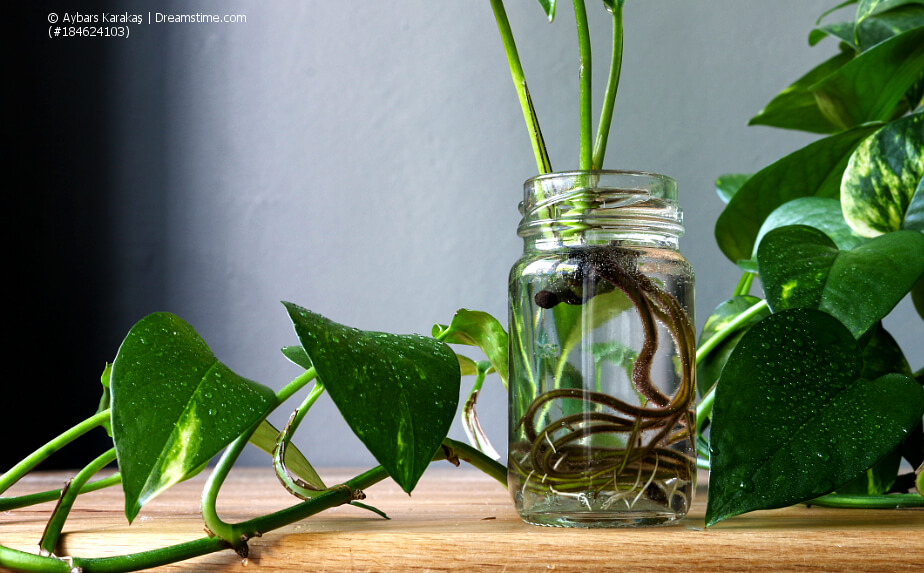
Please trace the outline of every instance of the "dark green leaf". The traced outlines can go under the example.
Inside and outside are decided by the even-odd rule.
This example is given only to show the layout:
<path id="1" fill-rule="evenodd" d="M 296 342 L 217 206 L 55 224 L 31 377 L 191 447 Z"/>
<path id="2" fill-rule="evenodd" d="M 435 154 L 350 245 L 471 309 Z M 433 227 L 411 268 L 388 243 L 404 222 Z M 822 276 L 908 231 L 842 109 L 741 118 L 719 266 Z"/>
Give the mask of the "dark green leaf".
<path id="1" fill-rule="evenodd" d="M 874 121 L 888 121 L 894 116 L 907 91 L 914 85 L 924 71 L 924 27 L 918 27 L 882 42 L 857 56 L 839 69 L 809 88 L 815 95 L 820 109 L 832 124 L 844 129 Z"/>
<path id="2" fill-rule="evenodd" d="M 861 235 L 871 237 L 905 228 L 908 211 L 912 210 L 910 222 L 913 228 L 917 223 L 919 207 L 911 202 L 922 203 L 924 199 L 914 199 L 924 176 L 924 113 L 918 113 L 890 123 L 862 142 L 853 153 L 847 166 L 841 185 L 841 201 L 846 219 L 852 228 Z"/>
<path id="3" fill-rule="evenodd" d="M 865 50 L 890 38 L 912 29 L 924 25 L 924 5 L 908 5 L 878 15 L 865 20 L 858 26 L 857 30 L 860 46 Z"/>
<path id="4" fill-rule="evenodd" d="M 806 226 L 790 226 L 773 230 L 765 236 L 758 251 L 758 259 L 761 283 L 771 309 L 776 312 L 794 308 L 811 308 L 826 311 L 840 320 L 858 338 L 880 320 L 906 295 L 924 270 L 924 234 L 908 231 L 899 231 L 880 236 L 849 251 L 842 251 L 822 232 Z"/>
<path id="5" fill-rule="evenodd" d="M 781 159 L 758 172 L 745 183 L 728 204 L 718 219 L 715 230 L 716 239 L 721 250 L 734 262 L 751 257 L 757 236 L 764 221 L 775 209 L 786 202 L 797 198 L 814 196 L 834 198 L 839 197 L 841 178 L 851 154 L 860 141 L 878 128 L 878 123 L 857 128 L 819 140 Z"/>
<path id="6" fill-rule="evenodd" d="M 911 297 L 915 308 L 922 319 L 924 319 L 924 275 L 922 275 L 912 288 Z"/>
<path id="7" fill-rule="evenodd" d="M 770 314 L 770 309 L 766 309 L 744 323 L 732 334 L 727 337 L 697 364 L 697 387 L 701 396 L 709 391 L 719 378 L 728 358 L 741 339 L 749 328 Z M 719 304 L 713 312 L 707 319 L 699 339 L 700 346 L 720 331 L 726 328 L 734 319 L 762 299 L 748 295 L 734 297 Z"/>
<path id="8" fill-rule="evenodd" d="M 867 379 L 874 379 L 886 374 L 897 373 L 914 377 L 907 359 L 895 340 L 880 322 L 865 336 L 859 341 L 862 349 L 863 368 L 860 377 Z"/>
<path id="9" fill-rule="evenodd" d="M 717 194 L 722 201 L 727 204 L 737 192 L 740 188 L 751 176 L 751 174 L 730 173 L 719 176 L 716 180 L 715 184 Z"/>
<path id="10" fill-rule="evenodd" d="M 450 325 L 434 325 L 432 329 L 432 336 L 437 339 L 450 344 L 461 344 L 479 347 L 493 366 L 506 390 L 508 373 L 508 337 L 506 332 L 499 322 L 489 314 L 481 311 L 473 311 L 465 309 L 461 309 L 454 315 Z"/>
<path id="11" fill-rule="evenodd" d="M 900 447 L 889 453 L 877 463 L 854 479 L 843 486 L 837 488 L 836 493 L 851 495 L 880 495 L 888 493 L 897 478 L 901 460 Z"/>
<path id="12" fill-rule="evenodd" d="M 282 353 L 290 362 L 307 370 L 313 367 L 311 360 L 304 348 L 300 346 L 286 346 L 281 349 Z"/>
<path id="13" fill-rule="evenodd" d="M 888 375 L 871 382 L 860 378 L 860 351 L 851 333 L 834 318 L 822 311 L 799 309 L 774 314 L 755 325 L 745 334 L 727 363 L 716 394 L 711 431 L 711 471 L 706 517 L 707 526 L 751 510 L 782 507 L 817 497 L 846 484 L 892 451 L 924 414 L 924 389 L 906 375 Z"/>
<path id="14" fill-rule="evenodd" d="M 238 375 L 217 360 L 207 345 L 185 320 L 168 313 L 155 313 L 144 318 L 132 328 L 121 345 L 111 371 L 112 413 L 112 428 L 125 497 L 126 517 L 132 522 L 143 504 L 200 468 L 222 449 L 261 418 L 276 401 L 272 390 Z"/>
<path id="15" fill-rule="evenodd" d="M 849 226 L 844 218 L 840 202 L 836 199 L 820 197 L 803 197 L 785 203 L 772 212 L 764 222 L 757 236 L 754 253 L 754 257 L 762 239 L 767 233 L 776 228 L 792 225 L 803 225 L 812 227 L 822 231 L 835 243 L 840 250 L 849 250 L 869 240 L 855 233 Z"/>
<path id="16" fill-rule="evenodd" d="M 911 199 L 902 224 L 904 229 L 921 231 L 924 232 L 924 178 L 921 179 Z"/>
<path id="17" fill-rule="evenodd" d="M 829 24 L 817 27 L 810 32 L 808 40 L 811 47 L 816 45 L 827 36 L 831 36 L 840 40 L 856 51 L 860 48 L 856 45 L 854 33 L 855 27 L 853 22 L 838 22 L 840 23 Z"/>
<path id="18" fill-rule="evenodd" d="M 321 490 L 327 489 L 320 477 L 304 455 L 294 445 L 290 444 L 285 448 L 285 466 L 293 473 L 306 482 Z M 274 452 L 280 431 L 267 421 L 263 420 L 249 439 L 249 442 L 266 453 L 272 456 Z"/>
<path id="19" fill-rule="evenodd" d="M 432 459 L 448 431 L 458 405 L 460 382 L 459 362 L 452 350 L 440 341 L 419 335 L 398 335 L 376 332 L 366 332 L 341 325 L 291 303 L 284 303 L 300 340 L 328 393 L 351 429 L 398 484 L 409 494 Z"/>
<path id="20" fill-rule="evenodd" d="M 819 108 L 815 95 L 809 88 L 838 70 L 854 57 L 853 51 L 844 51 L 834 56 L 810 71 L 770 101 L 764 109 L 749 121 L 749 125 L 761 125 L 819 133 L 832 133 L 840 131 L 839 127 L 830 121 Z"/>

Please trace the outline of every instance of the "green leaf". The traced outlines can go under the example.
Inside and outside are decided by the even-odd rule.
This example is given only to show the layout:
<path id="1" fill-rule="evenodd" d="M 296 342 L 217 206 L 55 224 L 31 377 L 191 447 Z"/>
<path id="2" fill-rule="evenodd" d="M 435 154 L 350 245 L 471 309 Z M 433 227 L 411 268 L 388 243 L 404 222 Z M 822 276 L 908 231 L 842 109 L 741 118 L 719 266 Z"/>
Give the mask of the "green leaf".
<path id="1" fill-rule="evenodd" d="M 727 204 L 737 192 L 740 188 L 753 174 L 730 173 L 719 176 L 716 180 L 715 184 L 717 194 L 722 201 Z"/>
<path id="2" fill-rule="evenodd" d="M 924 176 L 924 113 L 918 113 L 890 123 L 862 142 L 852 154 L 841 183 L 841 200 L 846 220 L 855 231 L 863 236 L 872 237 L 907 227 L 906 216 L 911 210 L 911 227 L 916 227 L 919 217 L 920 203 L 924 202 L 924 198 L 915 198 Z"/>
<path id="3" fill-rule="evenodd" d="M 697 387 L 701 396 L 709 391 L 718 379 L 730 355 L 749 328 L 770 314 L 770 309 L 766 309 L 744 323 L 703 358 L 697 365 Z M 718 305 L 707 319 L 699 339 L 699 346 L 722 330 L 726 328 L 731 321 L 762 299 L 748 295 L 740 295 L 727 300 Z"/>
<path id="4" fill-rule="evenodd" d="M 549 22 L 552 22 L 554 19 L 556 7 L 557 0 L 537 0 L 548 18 Z"/>
<path id="5" fill-rule="evenodd" d="M 816 25 L 821 23 L 824 18 L 830 14 L 840 9 L 849 5 L 857 3 L 858 0 L 846 0 L 823 12 L 816 21 Z"/>
<path id="6" fill-rule="evenodd" d="M 924 319 L 924 275 L 922 275 L 912 288 L 911 297 L 915 308 L 922 319 Z"/>
<path id="7" fill-rule="evenodd" d="M 856 21 L 858 25 L 868 18 L 875 15 L 904 6 L 915 4 L 924 5 L 924 0 L 859 0 L 856 13 Z"/>
<path id="8" fill-rule="evenodd" d="M 308 370 L 313 367 L 311 360 L 304 348 L 300 346 L 286 346 L 281 349 L 281 351 L 288 360 L 294 364 Z"/>
<path id="9" fill-rule="evenodd" d="M 853 22 L 841 22 L 817 27 L 810 32 L 808 39 L 810 46 L 815 46 L 826 37 L 830 36 L 840 40 L 855 51 L 859 51 L 859 47 L 855 42 L 855 27 Z"/>
<path id="10" fill-rule="evenodd" d="M 706 516 L 707 526 L 751 510 L 783 507 L 820 496 L 851 481 L 898 446 L 924 412 L 924 388 L 904 375 L 892 374 L 870 381 L 860 378 L 860 351 L 851 333 L 834 318 L 824 312 L 808 309 L 797 309 L 774 314 L 752 327 L 740 342 L 726 365 L 716 394 L 711 431 L 711 471 Z"/>
<path id="11" fill-rule="evenodd" d="M 860 141 L 878 128 L 878 123 L 860 127 L 819 140 L 781 159 L 758 172 L 747 181 L 735 195 L 720 215 L 716 224 L 715 235 L 720 248 L 732 262 L 751 257 L 757 236 L 765 219 L 781 205 L 796 198 L 813 196 L 835 198 L 839 196 L 841 178 L 851 154 Z"/>
<path id="12" fill-rule="evenodd" d="M 436 324 L 432 327 L 432 336 L 437 339 L 450 344 L 461 344 L 479 347 L 493 366 L 501 380 L 505 389 L 507 388 L 508 366 L 508 335 L 499 322 L 492 316 L 486 312 L 461 309 L 456 313 L 448 326 Z"/>
<path id="13" fill-rule="evenodd" d="M 869 334 L 859 341 L 862 349 L 863 368 L 860 376 L 867 379 L 874 379 L 886 374 L 898 373 L 913 377 L 913 372 L 904 354 L 893 337 L 883 326 L 880 321 L 875 328 L 870 329 Z"/>
<path id="14" fill-rule="evenodd" d="M 764 237 L 757 255 L 761 283 L 771 309 L 776 312 L 794 308 L 822 309 L 837 318 L 858 338 L 885 316 L 907 294 L 924 270 L 924 234 L 908 231 L 898 231 L 875 238 L 849 251 L 840 251 L 832 240 L 819 230 L 804 226 L 790 226 L 773 230 Z"/>
<path id="15" fill-rule="evenodd" d="M 840 202 L 836 199 L 820 197 L 803 197 L 785 203 L 772 212 L 763 223 L 757 237 L 754 253 L 754 257 L 762 239 L 767 233 L 776 228 L 792 225 L 803 225 L 815 228 L 825 233 L 842 250 L 849 250 L 864 243 L 867 239 L 855 233 L 847 223 L 843 215 Z"/>
<path id="16" fill-rule="evenodd" d="M 457 408 L 460 388 L 460 371 L 458 359 L 448 346 L 436 340 L 419 335 L 399 335 L 377 332 L 367 332 L 341 325 L 291 303 L 284 303 L 302 346 L 308 354 L 325 388 L 351 429 L 404 491 L 410 493 L 429 464 L 447 433 Z"/>
<path id="17" fill-rule="evenodd" d="M 865 20 L 856 28 L 861 48 L 865 50 L 890 38 L 904 32 L 924 25 L 924 5 L 908 5 L 878 15 Z"/>
<path id="18" fill-rule="evenodd" d="M 275 393 L 268 388 L 236 374 L 218 360 L 192 327 L 180 318 L 170 313 L 156 313 L 147 316 L 133 326 L 120 348 L 111 370 L 112 428 L 125 497 L 125 514 L 131 522 L 145 503 L 198 469 L 263 416 L 275 403 Z"/>
<path id="19" fill-rule="evenodd" d="M 837 488 L 836 493 L 851 495 L 881 495 L 889 492 L 897 477 L 901 461 L 900 447 L 889 453 L 873 466 L 845 485 Z"/>
<path id="20" fill-rule="evenodd" d="M 924 232 L 924 178 L 921 179 L 911 199 L 902 224 L 904 229 L 912 230 L 916 230 Z"/>
<path id="21" fill-rule="evenodd" d="M 285 466 L 293 473 L 306 482 L 321 490 L 327 489 L 321 478 L 302 453 L 294 445 L 290 444 L 285 449 Z M 269 421 L 263 420 L 249 439 L 250 443 L 266 453 L 272 456 L 276 447 L 276 441 L 280 433 Z"/>
<path id="22" fill-rule="evenodd" d="M 748 121 L 748 125 L 761 125 L 819 133 L 833 133 L 841 130 L 839 126 L 829 120 L 819 107 L 816 97 L 809 88 L 838 70 L 854 58 L 854 51 L 843 51 L 814 68 L 780 93 L 759 113 Z M 852 25 L 849 32 L 852 33 Z"/>
<path id="23" fill-rule="evenodd" d="M 112 365 L 107 362 L 101 375 L 100 380 L 103 390 L 98 406 L 97 413 L 98 414 L 110 408 L 111 404 L 111 396 L 110 387 L 111 369 Z M 112 437 L 111 420 L 101 424 L 109 436 Z"/>
<path id="24" fill-rule="evenodd" d="M 832 124 L 844 129 L 874 121 L 888 121 L 894 116 L 907 91 L 914 85 L 924 71 L 924 27 L 918 27 L 882 42 L 857 56 L 833 73 L 809 88 L 816 97 L 820 109 Z"/>

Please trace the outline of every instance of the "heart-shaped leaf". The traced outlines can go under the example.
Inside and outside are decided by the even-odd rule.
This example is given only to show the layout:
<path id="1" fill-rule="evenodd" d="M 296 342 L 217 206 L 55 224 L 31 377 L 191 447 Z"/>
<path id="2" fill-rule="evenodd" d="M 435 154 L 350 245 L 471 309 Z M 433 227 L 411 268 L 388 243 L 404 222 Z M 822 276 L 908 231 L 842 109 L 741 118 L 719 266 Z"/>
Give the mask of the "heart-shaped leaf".
<path id="1" fill-rule="evenodd" d="M 720 248 L 732 262 L 751 258 L 756 238 L 765 219 L 778 207 L 796 198 L 813 196 L 833 198 L 839 197 L 841 179 L 850 156 L 860 142 L 880 126 L 876 124 L 863 126 L 819 140 L 781 159 L 758 172 L 747 181 L 735 195 L 718 218 L 715 229 L 715 236 Z"/>
<path id="2" fill-rule="evenodd" d="M 488 359 L 501 379 L 505 389 L 507 388 L 508 368 L 508 337 L 507 333 L 497 319 L 485 312 L 460 309 L 453 317 L 449 325 L 433 325 L 432 330 L 432 337 L 449 344 L 461 344 L 479 347 Z"/>
<path id="3" fill-rule="evenodd" d="M 924 113 L 918 113 L 890 123 L 862 142 L 852 155 L 843 176 L 840 195 L 845 217 L 852 228 L 861 235 L 871 237 L 906 228 L 916 227 L 917 209 L 924 209 L 924 205 L 912 205 L 913 201 L 924 203 L 924 197 L 915 198 L 924 178 Z M 906 221 L 910 209 L 910 227 Z"/>
<path id="4" fill-rule="evenodd" d="M 859 347 L 850 332 L 828 313 L 809 309 L 797 309 L 774 314 L 751 328 L 743 337 L 725 367 L 716 395 L 711 430 L 711 472 L 706 515 L 707 526 L 751 510 L 783 507 L 822 495 L 852 480 L 898 446 L 924 413 L 924 390 L 914 379 L 893 373 L 871 381 L 859 378 L 861 364 Z"/>
<path id="5" fill-rule="evenodd" d="M 875 121 L 888 121 L 894 116 L 907 91 L 917 82 L 924 70 L 924 25 L 905 32 L 880 43 L 857 56 L 838 70 L 809 88 L 816 97 L 820 108 L 829 121 L 843 129 Z"/>
<path id="6" fill-rule="evenodd" d="M 187 322 L 170 313 L 155 313 L 142 319 L 128 333 L 112 366 L 110 384 L 112 403 L 112 428 L 125 497 L 125 512 L 129 522 L 135 518 L 142 505 L 198 469 L 263 416 L 275 402 L 275 393 L 268 388 L 238 375 L 218 361 L 207 345 Z"/>
<path id="7" fill-rule="evenodd" d="M 819 133 L 835 133 L 841 129 L 826 117 L 819 107 L 815 96 L 809 88 L 838 70 L 855 56 L 855 52 L 850 50 L 839 53 L 811 70 L 771 100 L 763 110 L 749 120 L 749 125 L 761 125 Z M 854 26 L 848 25 L 847 34 L 852 35 Z"/>
<path id="8" fill-rule="evenodd" d="M 743 323 L 733 333 L 729 335 L 701 360 L 697 364 L 697 387 L 701 396 L 709 391 L 718 379 L 731 353 L 749 328 L 764 318 L 770 315 L 769 309 L 765 309 Z M 720 303 L 707 319 L 699 339 L 699 345 L 708 340 L 718 332 L 725 329 L 734 319 L 760 301 L 759 298 L 748 295 L 740 295 Z"/>
<path id="9" fill-rule="evenodd" d="M 460 367 L 456 356 L 448 346 L 436 340 L 418 335 L 398 335 L 376 332 L 366 332 L 339 324 L 291 303 L 284 303 L 299 339 L 330 396 L 351 429 L 398 484 L 409 494 L 432 459 L 448 431 L 457 408 L 460 388 Z"/>
<path id="10" fill-rule="evenodd" d="M 769 305 L 774 312 L 795 308 L 812 308 L 824 310 L 837 318 L 858 338 L 886 315 L 910 290 L 924 270 L 924 234 L 910 231 L 898 231 L 875 238 L 849 251 L 841 251 L 822 231 L 804 226 L 790 226 L 773 230 L 765 236 L 758 251 L 760 278 Z"/>

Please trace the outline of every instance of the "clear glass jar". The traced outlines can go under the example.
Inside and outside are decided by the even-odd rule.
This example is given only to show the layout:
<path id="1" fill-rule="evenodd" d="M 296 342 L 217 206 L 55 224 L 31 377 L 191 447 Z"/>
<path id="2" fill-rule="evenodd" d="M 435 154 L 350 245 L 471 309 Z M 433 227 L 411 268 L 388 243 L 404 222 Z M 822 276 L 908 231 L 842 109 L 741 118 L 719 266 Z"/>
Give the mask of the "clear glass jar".
<path id="1" fill-rule="evenodd" d="M 518 233 L 524 240 L 524 253 L 510 273 L 509 488 L 520 516 L 530 524 L 575 527 L 611 527 L 667 524 L 683 517 L 690 507 L 695 487 L 694 397 L 695 393 L 695 334 L 693 328 L 694 275 L 690 265 L 677 249 L 683 229 L 676 182 L 667 176 L 639 172 L 597 171 L 546 174 L 527 180 Z"/>

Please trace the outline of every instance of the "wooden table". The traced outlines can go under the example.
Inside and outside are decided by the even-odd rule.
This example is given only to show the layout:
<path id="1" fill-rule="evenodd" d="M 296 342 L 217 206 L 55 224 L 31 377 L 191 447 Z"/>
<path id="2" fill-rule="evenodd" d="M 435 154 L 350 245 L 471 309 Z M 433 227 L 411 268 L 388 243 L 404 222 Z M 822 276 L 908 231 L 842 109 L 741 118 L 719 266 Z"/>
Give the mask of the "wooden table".
<path id="1" fill-rule="evenodd" d="M 250 541 L 249 565 L 245 570 L 238 555 L 226 550 L 159 570 L 258 572 L 403 571 L 617 571 L 621 572 L 648 571 L 924 571 L 924 510 L 846 510 L 798 507 L 753 513 L 733 518 L 708 530 L 704 529 L 704 496 L 700 494 L 688 518 L 676 526 L 643 529 L 585 530 L 547 528 L 525 525 L 515 514 L 506 491 L 495 482 L 471 469 L 431 468 L 410 498 L 389 480 L 367 490 L 367 501 L 390 514 L 389 522 L 357 508 L 340 507 Z M 125 554 L 203 537 L 203 524 L 198 512 L 203 475 L 171 489 L 146 507 L 132 526 L 126 526 L 119 487 L 80 496 L 62 536 L 62 553 L 87 557 Z M 239 521 L 294 503 L 268 469 L 243 469 L 233 471 L 218 502 L 224 519 Z M 0 543 L 17 549 L 34 551 L 53 505 L 49 503 L 0 514 Z M 21 482 L 7 495 L 59 488 L 67 475 L 59 473 L 40 473 Z M 340 472 L 321 472 L 329 484 L 353 475 Z"/>

